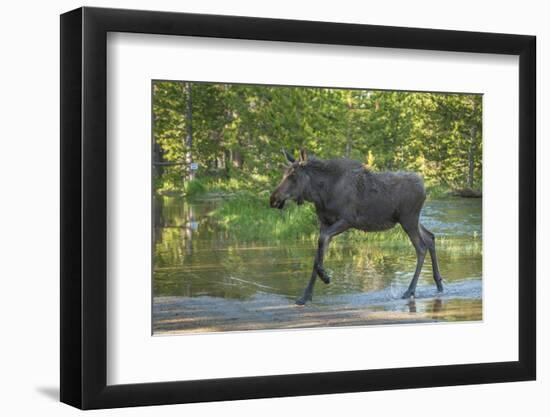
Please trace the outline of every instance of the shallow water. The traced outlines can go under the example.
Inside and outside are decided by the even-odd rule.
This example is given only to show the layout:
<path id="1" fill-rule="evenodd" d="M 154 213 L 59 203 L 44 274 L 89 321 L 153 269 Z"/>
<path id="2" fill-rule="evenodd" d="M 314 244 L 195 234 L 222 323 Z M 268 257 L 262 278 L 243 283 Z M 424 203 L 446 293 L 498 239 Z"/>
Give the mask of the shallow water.
<path id="1" fill-rule="evenodd" d="M 160 197 L 156 202 L 153 288 L 155 297 L 209 298 L 247 301 L 259 296 L 276 296 L 290 303 L 301 294 L 309 278 L 316 244 L 311 240 L 283 242 L 267 238 L 260 241 L 236 241 L 228 238 L 228 234 L 208 215 L 220 201 L 215 199 L 190 202 L 182 198 Z M 440 267 L 446 288 L 445 303 L 425 301 L 430 298 L 434 299 L 436 292 L 432 277 L 430 259 L 427 255 L 419 282 L 416 311 L 420 312 L 428 310 L 439 303 L 438 320 L 453 320 L 458 310 L 473 309 L 471 314 L 463 310 L 459 316 L 467 320 L 479 320 L 481 316 L 482 232 L 481 199 L 447 198 L 425 202 L 421 222 L 437 236 L 437 250 Z M 398 299 L 412 278 L 416 262 L 415 250 L 408 241 L 379 241 L 373 242 L 351 241 L 337 236 L 332 243 L 325 259 L 325 267 L 333 276 L 330 286 L 317 281 L 313 302 L 318 305 L 348 305 L 358 301 L 363 305 L 380 305 L 382 310 L 409 311 L 407 301 Z"/>

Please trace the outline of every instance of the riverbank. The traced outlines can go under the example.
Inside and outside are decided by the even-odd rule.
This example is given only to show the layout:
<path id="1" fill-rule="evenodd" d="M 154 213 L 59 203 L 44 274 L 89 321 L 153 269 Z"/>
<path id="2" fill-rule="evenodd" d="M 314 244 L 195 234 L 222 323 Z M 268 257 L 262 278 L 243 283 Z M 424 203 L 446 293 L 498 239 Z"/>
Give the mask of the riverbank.
<path id="1" fill-rule="evenodd" d="M 244 300 L 206 296 L 198 297 L 155 297 L 153 304 L 153 335 L 162 335 L 254 330 L 354 326 L 468 321 L 482 321 L 482 291 L 481 280 L 473 279 L 446 284 L 444 294 L 437 294 L 433 287 L 428 285 L 418 286 L 416 299 L 403 300 L 398 297 L 405 288 L 392 287 L 379 291 L 339 295 L 315 297 L 314 302 L 304 306 L 296 306 L 292 299 L 283 296 L 258 292 L 253 296 Z"/>
<path id="2" fill-rule="evenodd" d="M 170 186 L 163 186 L 162 183 L 157 184 L 156 191 L 158 195 L 169 196 L 176 196 L 194 199 L 210 198 L 211 196 L 220 197 L 226 196 L 231 197 L 240 193 L 256 195 L 260 193 L 265 193 L 269 194 L 277 185 L 281 179 L 281 175 L 270 176 L 257 174 L 247 174 L 243 172 L 233 171 L 231 176 L 227 177 L 218 175 L 210 176 L 202 176 L 191 181 L 182 181 L 177 184 L 170 184 Z M 476 184 L 474 188 L 468 187 L 460 187 L 458 188 L 443 184 L 425 184 L 427 199 L 439 199 L 451 196 L 467 198 L 482 198 L 481 184 Z"/>
<path id="3" fill-rule="evenodd" d="M 290 200 L 283 210 L 275 210 L 269 206 L 270 191 L 275 187 L 273 180 L 261 175 L 241 175 L 231 178 L 203 177 L 185 183 L 184 190 L 169 193 L 164 197 L 159 196 L 157 199 L 167 198 L 181 200 L 185 203 L 191 204 L 215 201 L 206 215 L 217 224 L 217 227 L 228 232 L 227 238 L 237 241 L 255 241 L 268 239 L 283 240 L 316 240 L 318 236 L 318 222 L 313 205 L 307 204 L 299 206 Z M 388 231 L 365 233 L 352 230 L 345 234 L 345 239 L 353 241 L 367 241 L 408 242 L 409 238 L 399 226 Z M 453 196 L 450 188 L 441 185 L 427 186 L 427 202 L 438 200 L 461 200 L 461 196 Z"/>

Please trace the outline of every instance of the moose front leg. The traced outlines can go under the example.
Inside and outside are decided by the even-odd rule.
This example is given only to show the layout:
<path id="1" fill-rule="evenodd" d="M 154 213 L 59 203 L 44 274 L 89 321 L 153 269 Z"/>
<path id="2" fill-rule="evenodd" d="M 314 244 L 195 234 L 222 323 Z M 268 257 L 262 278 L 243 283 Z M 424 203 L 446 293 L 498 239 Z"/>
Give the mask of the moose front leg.
<path id="1" fill-rule="evenodd" d="M 318 247 L 314 262 L 313 268 L 309 282 L 304 291 L 303 296 L 296 301 L 296 304 L 303 305 L 308 301 L 312 301 L 313 288 L 318 275 L 327 285 L 330 281 L 330 278 L 324 270 L 323 265 L 324 255 L 332 238 L 337 235 L 349 229 L 349 225 L 344 220 L 340 220 L 329 226 L 323 225 L 321 226 L 320 235 L 318 241 Z"/>

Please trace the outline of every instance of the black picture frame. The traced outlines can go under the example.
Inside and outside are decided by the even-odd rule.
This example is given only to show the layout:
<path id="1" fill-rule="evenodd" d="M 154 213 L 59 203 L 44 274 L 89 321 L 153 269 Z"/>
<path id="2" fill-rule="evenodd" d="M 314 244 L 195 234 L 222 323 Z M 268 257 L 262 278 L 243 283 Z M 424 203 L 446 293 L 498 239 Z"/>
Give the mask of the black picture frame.
<path id="1" fill-rule="evenodd" d="M 534 380 L 536 376 L 536 148 L 535 140 L 536 76 L 536 38 L 532 36 L 273 19 L 95 8 L 84 7 L 61 15 L 61 307 L 61 401 L 79 408 L 89 409 L 336 393 Z M 515 55 L 519 57 L 519 294 L 519 361 L 506 362 L 265 376 L 107 386 L 107 304 L 107 182 L 106 41 L 108 32 L 121 32 L 329 44 Z"/>

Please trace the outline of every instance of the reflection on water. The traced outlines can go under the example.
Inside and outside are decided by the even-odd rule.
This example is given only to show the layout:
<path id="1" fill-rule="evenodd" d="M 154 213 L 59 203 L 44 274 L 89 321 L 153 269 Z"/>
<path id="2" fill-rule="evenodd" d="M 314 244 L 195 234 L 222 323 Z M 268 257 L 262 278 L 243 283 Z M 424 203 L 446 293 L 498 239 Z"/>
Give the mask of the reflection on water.
<path id="1" fill-rule="evenodd" d="M 309 278 L 316 245 L 309 241 L 282 242 L 266 239 L 262 241 L 238 241 L 229 239 L 228 232 L 219 227 L 208 214 L 219 204 L 219 200 L 193 201 L 172 197 L 160 197 L 155 200 L 154 255 L 154 297 L 177 296 L 194 297 L 205 296 L 246 300 L 258 294 L 271 294 L 293 299 L 300 295 Z M 333 272 L 333 280 L 330 285 L 316 284 L 315 300 L 321 300 L 325 297 L 370 293 L 389 288 L 402 289 L 409 283 L 415 267 L 416 257 L 412 245 L 407 241 L 389 242 L 354 242 L 338 237 L 332 243 L 325 261 L 326 268 Z M 442 200 L 428 201 L 422 213 L 422 222 L 438 236 L 438 255 L 442 274 L 447 285 L 464 281 L 481 280 L 482 269 L 481 218 L 481 199 L 446 198 Z M 438 315 L 443 305 L 434 300 L 430 305 L 419 305 L 419 300 L 399 305 L 406 306 L 409 312 L 430 310 Z M 434 291 L 429 257 L 427 257 L 419 283 L 420 287 Z M 481 293 L 477 301 L 480 306 Z"/>

